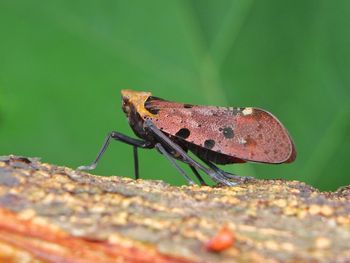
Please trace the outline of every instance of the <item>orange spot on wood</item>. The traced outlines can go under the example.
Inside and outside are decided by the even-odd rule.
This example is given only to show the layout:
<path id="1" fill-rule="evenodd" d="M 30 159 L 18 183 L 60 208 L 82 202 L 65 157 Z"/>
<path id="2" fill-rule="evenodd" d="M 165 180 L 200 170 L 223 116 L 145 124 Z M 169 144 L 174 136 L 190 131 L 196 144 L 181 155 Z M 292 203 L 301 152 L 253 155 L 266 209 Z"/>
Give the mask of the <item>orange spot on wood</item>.
<path id="1" fill-rule="evenodd" d="M 205 249 L 212 252 L 220 252 L 227 249 L 233 245 L 235 241 L 235 237 L 233 232 L 227 227 L 229 226 L 223 225 L 216 235 L 209 240 L 205 245 Z"/>

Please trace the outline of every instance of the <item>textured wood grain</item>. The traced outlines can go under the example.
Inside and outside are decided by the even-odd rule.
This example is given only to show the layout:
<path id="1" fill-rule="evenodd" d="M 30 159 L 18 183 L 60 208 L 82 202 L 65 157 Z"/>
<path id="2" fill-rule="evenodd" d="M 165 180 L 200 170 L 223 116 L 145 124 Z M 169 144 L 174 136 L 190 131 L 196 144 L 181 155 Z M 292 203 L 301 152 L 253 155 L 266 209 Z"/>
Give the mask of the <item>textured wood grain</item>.
<path id="1" fill-rule="evenodd" d="M 333 193 L 321 193 L 311 187 L 296 181 L 268 180 L 254 180 L 236 187 L 208 187 L 192 186 L 174 187 L 160 181 L 133 180 L 120 177 L 100 177 L 63 167 L 41 163 L 36 159 L 12 156 L 0 157 L 0 262 L 185 262 L 350 262 L 350 189 L 345 187 Z M 209 240 L 215 240 L 223 226 L 231 232 L 234 239 L 230 247 L 214 252 L 207 249 Z"/>

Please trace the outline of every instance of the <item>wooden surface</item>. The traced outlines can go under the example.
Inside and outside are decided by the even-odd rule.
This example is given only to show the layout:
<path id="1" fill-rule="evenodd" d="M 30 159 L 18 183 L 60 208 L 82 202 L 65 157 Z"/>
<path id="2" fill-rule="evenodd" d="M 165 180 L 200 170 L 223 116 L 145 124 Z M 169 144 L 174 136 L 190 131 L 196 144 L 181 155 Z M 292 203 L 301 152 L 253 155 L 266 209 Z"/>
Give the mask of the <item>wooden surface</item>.
<path id="1" fill-rule="evenodd" d="M 160 181 L 134 180 L 118 177 L 100 177 L 63 167 L 41 163 L 36 159 L 11 156 L 0 157 L 0 262 L 7 262 L 331 262 L 350 262 L 350 189 L 345 187 L 333 193 L 321 193 L 311 187 L 296 181 L 268 180 L 254 180 L 236 187 L 208 187 L 192 186 L 174 187 Z M 208 240 L 219 242 L 218 235 L 224 228 L 231 240 L 225 248 L 215 252 L 208 250 Z"/>

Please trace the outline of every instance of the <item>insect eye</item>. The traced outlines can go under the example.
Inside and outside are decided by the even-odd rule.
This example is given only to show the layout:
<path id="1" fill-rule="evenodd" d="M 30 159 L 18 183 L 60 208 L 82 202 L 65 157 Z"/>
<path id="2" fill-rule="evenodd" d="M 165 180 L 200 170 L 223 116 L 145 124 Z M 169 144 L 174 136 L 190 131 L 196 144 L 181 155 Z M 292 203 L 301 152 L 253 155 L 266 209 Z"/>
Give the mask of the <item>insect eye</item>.
<path id="1" fill-rule="evenodd" d="M 128 107 L 129 104 L 127 100 L 123 99 L 122 102 L 122 106 L 123 108 Z"/>
<path id="2" fill-rule="evenodd" d="M 125 113 L 129 113 L 130 111 L 130 107 L 128 101 L 127 101 L 123 99 L 122 102 L 122 108 Z"/>

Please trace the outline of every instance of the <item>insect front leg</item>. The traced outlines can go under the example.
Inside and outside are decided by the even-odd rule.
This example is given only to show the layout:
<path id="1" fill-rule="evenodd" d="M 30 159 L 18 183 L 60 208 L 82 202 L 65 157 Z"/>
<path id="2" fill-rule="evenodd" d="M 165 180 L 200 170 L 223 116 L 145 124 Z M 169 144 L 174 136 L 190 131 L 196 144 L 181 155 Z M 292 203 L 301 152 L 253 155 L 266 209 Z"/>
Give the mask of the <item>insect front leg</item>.
<path id="1" fill-rule="evenodd" d="M 135 179 L 139 179 L 138 162 L 138 156 L 137 149 L 140 148 L 154 148 L 153 144 L 147 141 L 135 139 L 115 131 L 111 131 L 106 137 L 104 142 L 95 159 L 92 163 L 92 164 L 85 166 L 80 166 L 76 169 L 81 170 L 91 170 L 95 169 L 99 161 L 105 152 L 108 147 L 111 140 L 112 139 L 128 144 L 133 146 L 134 161 L 135 173 Z"/>
<path id="2" fill-rule="evenodd" d="M 224 178 L 221 174 L 216 172 L 210 168 L 208 168 L 199 163 L 189 156 L 181 147 L 171 140 L 162 132 L 156 127 L 150 119 L 146 119 L 144 123 L 145 127 L 146 128 L 156 137 L 161 144 L 165 144 L 171 149 L 182 157 L 181 161 L 201 170 L 207 174 L 215 181 L 219 183 L 221 183 L 228 186 L 233 186 L 237 184 Z"/>

